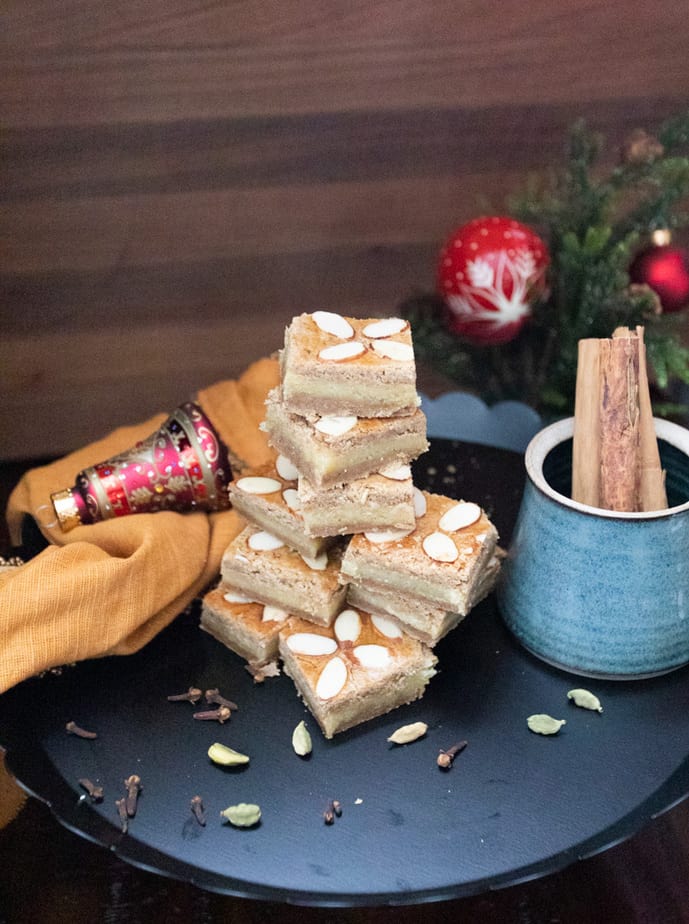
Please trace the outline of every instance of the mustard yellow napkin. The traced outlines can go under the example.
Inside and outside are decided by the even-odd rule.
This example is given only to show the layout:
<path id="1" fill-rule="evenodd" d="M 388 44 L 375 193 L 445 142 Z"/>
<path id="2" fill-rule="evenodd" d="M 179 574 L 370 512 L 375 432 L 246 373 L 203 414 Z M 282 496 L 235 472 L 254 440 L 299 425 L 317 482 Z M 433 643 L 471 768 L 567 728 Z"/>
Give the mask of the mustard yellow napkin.
<path id="1" fill-rule="evenodd" d="M 78 527 L 64 534 L 58 526 L 41 528 L 51 545 L 26 564 L 0 573 L 0 693 L 35 673 L 55 666 L 104 655 L 125 655 L 140 649 L 190 603 L 216 577 L 225 548 L 242 526 L 237 514 L 230 510 L 212 514 L 167 512 L 136 515 Z M 218 383 L 198 393 L 197 399 L 234 455 L 253 467 L 272 457 L 264 436 L 258 427 L 264 416 L 264 401 L 268 391 L 280 381 L 277 360 L 263 359 L 253 365 L 237 380 Z M 24 514 L 33 515 L 50 503 L 50 494 L 73 484 L 75 475 L 84 468 L 127 450 L 162 425 L 167 415 L 162 413 L 136 426 L 117 429 L 103 439 L 50 464 L 27 472 L 10 497 L 6 516 L 12 535 L 18 536 Z"/>

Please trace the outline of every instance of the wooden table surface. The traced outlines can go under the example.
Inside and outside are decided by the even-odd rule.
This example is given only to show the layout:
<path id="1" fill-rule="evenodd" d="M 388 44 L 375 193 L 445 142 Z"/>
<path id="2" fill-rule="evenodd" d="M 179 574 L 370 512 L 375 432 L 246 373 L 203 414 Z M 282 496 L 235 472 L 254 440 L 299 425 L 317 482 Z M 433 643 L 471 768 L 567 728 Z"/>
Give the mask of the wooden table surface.
<path id="1" fill-rule="evenodd" d="M 0 924 L 73 924 L 77 921 L 145 924 L 162 921 L 195 924 L 224 921 L 245 922 L 272 920 L 289 924 L 317 922 L 382 924 L 393 920 L 399 924 L 428 921 L 533 922 L 544 924 L 584 924 L 588 922 L 682 924 L 689 921 L 689 800 L 681 803 L 659 817 L 632 838 L 601 853 L 548 876 L 488 894 L 427 905 L 393 908 L 305 908 L 265 903 L 207 893 L 190 886 L 126 864 L 107 850 L 62 827 L 44 804 L 33 798 L 25 798 L 0 762 L 0 864 Z M 4 510 L 8 493 L 30 462 L 0 464 L 0 509 Z M 4 520 L 0 524 L 0 553 L 10 551 Z"/>
<path id="2" fill-rule="evenodd" d="M 0 6 L 0 422 L 2 460 L 63 452 L 96 439 L 109 429 L 178 405 L 197 389 L 240 373 L 250 361 L 279 346 L 284 324 L 301 311 L 326 308 L 362 317 L 393 313 L 408 295 L 433 288 L 439 246 L 451 230 L 480 213 L 501 213 L 509 196 L 561 164 L 567 128 L 580 117 L 606 137 L 603 165 L 615 164 L 624 138 L 638 126 L 654 132 L 663 119 L 684 112 L 689 96 L 689 18 L 678 0 L 535 0 L 492 4 L 468 0 L 342 2 L 338 0 L 297 0 L 268 4 L 251 0 L 126 0 L 122 2 L 6 0 Z"/>

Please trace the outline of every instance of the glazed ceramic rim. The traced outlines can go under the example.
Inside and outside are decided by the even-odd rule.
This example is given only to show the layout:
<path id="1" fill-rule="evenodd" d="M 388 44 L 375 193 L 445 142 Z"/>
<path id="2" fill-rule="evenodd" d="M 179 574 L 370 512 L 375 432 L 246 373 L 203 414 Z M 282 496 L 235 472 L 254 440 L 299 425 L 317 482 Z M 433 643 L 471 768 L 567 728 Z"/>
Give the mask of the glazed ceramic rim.
<path id="1" fill-rule="evenodd" d="M 650 520 L 668 517 L 681 512 L 689 511 L 689 501 L 677 506 L 663 510 L 644 512 L 621 512 L 607 510 L 578 502 L 554 490 L 546 480 L 543 474 L 543 464 L 549 453 L 564 441 L 573 437 L 574 425 L 574 418 L 570 417 L 555 422 L 537 433 L 528 444 L 525 455 L 525 464 L 527 473 L 534 486 L 551 499 L 579 512 L 604 518 L 624 520 Z M 681 426 L 659 418 L 653 418 L 657 436 L 689 457 L 689 430 Z"/>

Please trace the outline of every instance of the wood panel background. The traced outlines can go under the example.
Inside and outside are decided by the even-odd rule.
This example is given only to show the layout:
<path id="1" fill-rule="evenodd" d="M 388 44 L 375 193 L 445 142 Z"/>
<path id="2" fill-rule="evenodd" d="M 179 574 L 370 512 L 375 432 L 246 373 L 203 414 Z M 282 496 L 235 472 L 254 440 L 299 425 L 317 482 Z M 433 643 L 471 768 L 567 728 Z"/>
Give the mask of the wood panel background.
<path id="1" fill-rule="evenodd" d="M 276 348 L 292 314 L 321 307 L 357 313 L 390 314 L 403 297 L 432 285 L 436 251 L 449 229 L 485 210 L 502 210 L 505 196 L 531 173 L 559 161 L 565 128 L 580 115 L 607 134 L 612 150 L 632 127 L 653 125 L 686 107 L 689 96 L 689 16 L 677 0 L 564 0 L 423 2 L 340 0 L 134 0 L 106 3 L 84 0 L 4 0 L 0 14 L 0 459 L 62 453 L 114 427 L 175 406 L 202 385 L 239 374 L 249 361 Z"/>

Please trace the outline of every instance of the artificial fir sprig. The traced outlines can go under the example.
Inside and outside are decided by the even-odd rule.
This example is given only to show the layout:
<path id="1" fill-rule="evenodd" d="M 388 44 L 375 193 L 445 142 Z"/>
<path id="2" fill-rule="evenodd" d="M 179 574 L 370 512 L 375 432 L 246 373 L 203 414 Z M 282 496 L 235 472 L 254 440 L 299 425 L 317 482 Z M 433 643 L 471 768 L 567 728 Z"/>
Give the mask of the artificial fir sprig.
<path id="1" fill-rule="evenodd" d="M 400 310 L 411 321 L 418 356 L 460 385 L 481 395 L 487 402 L 510 398 L 526 401 L 548 417 L 573 411 L 578 341 L 587 337 L 609 337 L 617 326 L 644 325 L 650 366 L 658 389 L 664 392 L 676 379 L 689 384 L 689 349 L 682 344 L 681 334 L 687 315 L 663 314 L 658 296 L 647 286 L 630 284 L 629 267 L 637 252 L 650 244 L 653 231 L 689 226 L 689 212 L 680 209 L 689 192 L 689 113 L 667 121 L 653 137 L 641 129 L 631 134 L 623 149 L 621 161 L 606 172 L 600 165 L 604 140 L 579 120 L 568 133 L 564 167 L 547 179 L 530 180 L 523 191 L 508 200 L 508 213 L 531 226 L 547 241 L 551 256 L 548 298 L 534 306 L 531 320 L 514 340 L 500 345 L 476 346 L 457 338 L 445 328 L 442 298 L 422 294 L 406 301 Z M 676 409 L 657 401 L 656 412 Z"/>

